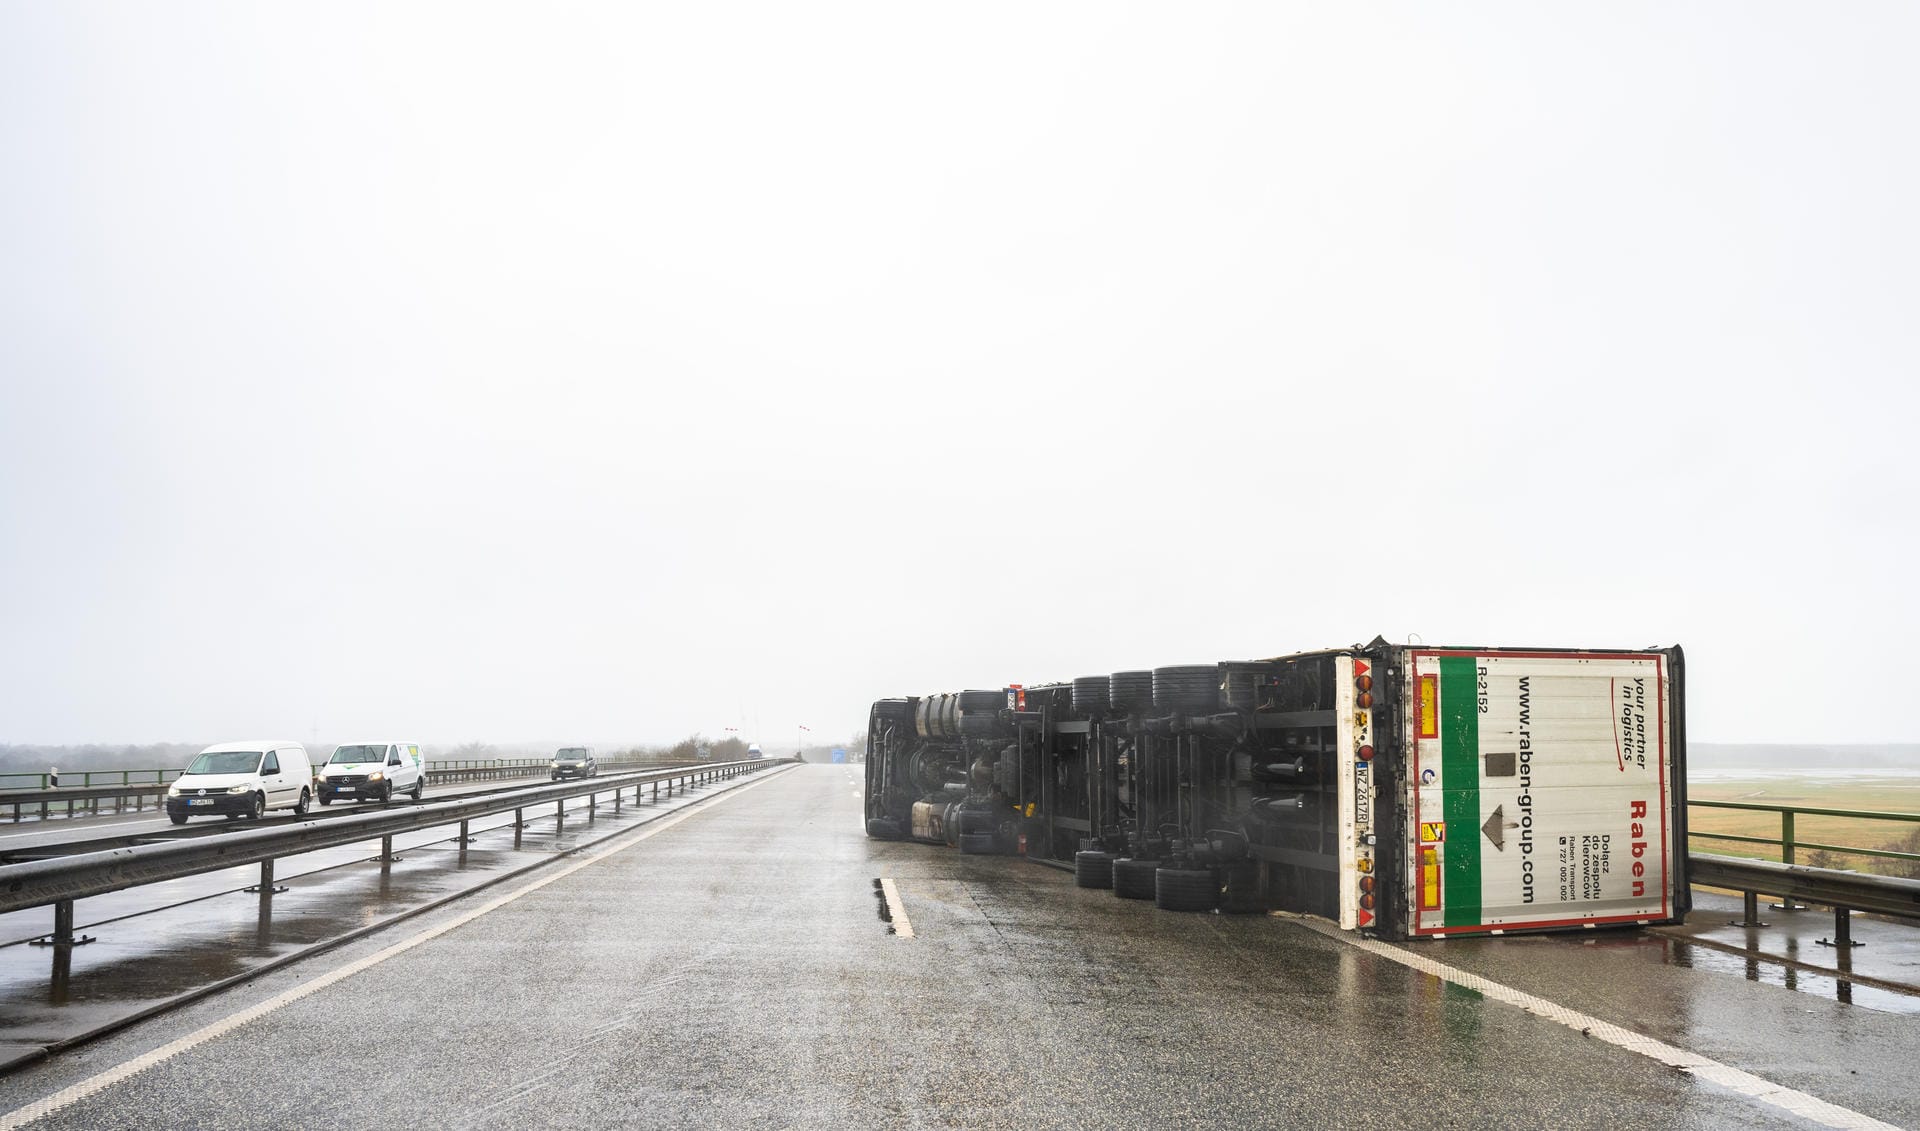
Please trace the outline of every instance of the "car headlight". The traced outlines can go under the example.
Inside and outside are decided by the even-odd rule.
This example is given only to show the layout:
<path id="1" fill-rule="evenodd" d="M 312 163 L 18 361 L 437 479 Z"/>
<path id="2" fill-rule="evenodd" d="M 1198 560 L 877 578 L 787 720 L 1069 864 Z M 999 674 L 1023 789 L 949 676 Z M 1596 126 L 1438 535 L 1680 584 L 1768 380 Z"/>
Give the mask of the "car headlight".
<path id="1" fill-rule="evenodd" d="M 384 773 L 377 771 L 368 775 L 367 781 L 372 782 L 377 782 L 384 779 Z"/>
<path id="2" fill-rule="evenodd" d="M 178 797 L 182 795 L 182 788 L 176 784 L 169 787 L 168 792 L 168 797 Z"/>
<path id="3" fill-rule="evenodd" d="M 251 792 L 253 787 L 247 784 L 241 784 L 230 787 L 227 791 L 230 794 L 242 794 Z"/>
<path id="4" fill-rule="evenodd" d="M 560 768 L 560 764 L 557 760 L 550 763 L 550 767 L 556 769 Z"/>

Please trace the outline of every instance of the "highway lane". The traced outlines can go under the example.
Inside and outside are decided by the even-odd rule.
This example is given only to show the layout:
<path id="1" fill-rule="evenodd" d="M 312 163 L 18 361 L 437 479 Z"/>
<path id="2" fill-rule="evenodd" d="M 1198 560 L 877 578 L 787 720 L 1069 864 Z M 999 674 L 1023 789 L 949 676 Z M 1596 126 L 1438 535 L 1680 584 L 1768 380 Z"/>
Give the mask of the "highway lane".
<path id="1" fill-rule="evenodd" d="M 382 860 L 378 838 L 286 857 L 276 863 L 276 895 L 265 901 L 245 889 L 259 880 L 259 869 L 252 864 L 118 891 L 76 902 L 77 933 L 93 941 L 69 948 L 30 946 L 25 941 L 44 934 L 51 921 L 49 909 L 36 908 L 0 916 L 0 1073 L 97 1032 L 227 981 L 248 978 L 348 936 L 544 864 L 727 787 L 713 782 L 634 803 L 630 795 L 623 810 L 604 794 L 596 811 L 583 796 L 568 800 L 566 822 L 557 822 L 552 804 L 529 810 L 526 828 L 515 831 L 511 812 L 471 820 L 471 841 L 462 845 L 453 824 L 394 835 L 394 858 Z"/>
<path id="2" fill-rule="evenodd" d="M 338 979 L 45 1116 L 41 1127 L 362 1126 L 397 1122 L 429 1127 L 678 1125 L 1086 1127 L 1116 1124 L 1543 1127 L 1790 1127 L 1811 1125 L 1787 1108 L 1682 1071 L 1287 918 L 1177 915 L 1073 886 L 1067 874 L 1024 862 L 865 839 L 859 832 L 859 767 L 809 765 L 753 781 L 630 835 L 622 846 L 474 918 L 471 899 L 0 1080 L 0 1111 L 12 1111 L 284 994 Z M 1895 1125 L 1920 1126 L 1905 1075 L 1920 1058 L 1913 1019 L 1672 962 L 1671 941 L 1632 933 L 1570 939 L 1504 939 L 1389 948 L 1510 986 Z M 914 934 L 895 935 L 879 913 L 874 880 L 890 879 Z"/>

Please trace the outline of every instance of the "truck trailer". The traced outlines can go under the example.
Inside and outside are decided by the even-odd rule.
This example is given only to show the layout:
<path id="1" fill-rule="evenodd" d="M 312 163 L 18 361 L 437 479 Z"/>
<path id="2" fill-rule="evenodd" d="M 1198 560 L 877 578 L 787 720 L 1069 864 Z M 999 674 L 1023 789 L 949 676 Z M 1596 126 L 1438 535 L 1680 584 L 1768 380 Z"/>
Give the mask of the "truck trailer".
<path id="1" fill-rule="evenodd" d="M 1123 671 L 1050 684 L 884 699 L 870 707 L 864 809 L 868 836 L 948 845 L 968 854 L 1016 854 L 1072 865 L 1076 883 L 1177 911 L 1287 911 L 1325 917 L 1342 928 L 1394 939 L 1679 923 L 1687 912 L 1683 658 L 1679 646 L 1638 650 L 1391 645 L 1377 638 L 1369 644 L 1244 661 Z"/>

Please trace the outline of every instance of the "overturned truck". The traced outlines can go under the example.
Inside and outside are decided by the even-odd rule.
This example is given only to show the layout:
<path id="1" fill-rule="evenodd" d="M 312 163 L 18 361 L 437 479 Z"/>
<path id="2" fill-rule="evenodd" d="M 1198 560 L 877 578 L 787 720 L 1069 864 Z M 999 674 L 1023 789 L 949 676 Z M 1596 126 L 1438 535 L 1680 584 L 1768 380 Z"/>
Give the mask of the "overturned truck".
<path id="1" fill-rule="evenodd" d="M 866 757 L 866 829 L 869 837 L 942 843 L 972 854 L 1017 854 L 1071 864 L 1077 884 L 1179 911 L 1291 911 L 1325 917 L 1345 928 L 1397 938 L 1680 922 L 1691 903 L 1685 875 L 1683 660 L 1680 647 L 1630 651 L 1401 646 L 1372 644 L 1250 661 L 1123 671 L 1055 684 L 880 700 L 871 706 Z"/>

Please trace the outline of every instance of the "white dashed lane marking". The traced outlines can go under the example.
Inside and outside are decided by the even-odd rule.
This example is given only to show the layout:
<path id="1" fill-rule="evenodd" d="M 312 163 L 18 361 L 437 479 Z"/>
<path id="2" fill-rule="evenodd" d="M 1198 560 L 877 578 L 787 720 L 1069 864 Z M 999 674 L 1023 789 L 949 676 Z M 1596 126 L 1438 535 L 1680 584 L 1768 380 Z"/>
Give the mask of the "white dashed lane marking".
<path id="1" fill-rule="evenodd" d="M 890 878 L 881 878 L 881 889 L 884 896 L 895 935 L 902 938 L 914 938 L 913 929 L 905 911 L 904 905 L 894 880 Z"/>

